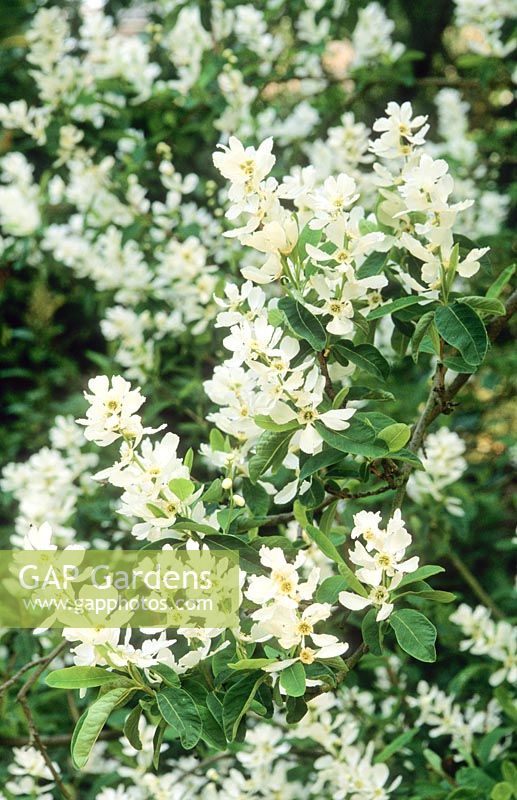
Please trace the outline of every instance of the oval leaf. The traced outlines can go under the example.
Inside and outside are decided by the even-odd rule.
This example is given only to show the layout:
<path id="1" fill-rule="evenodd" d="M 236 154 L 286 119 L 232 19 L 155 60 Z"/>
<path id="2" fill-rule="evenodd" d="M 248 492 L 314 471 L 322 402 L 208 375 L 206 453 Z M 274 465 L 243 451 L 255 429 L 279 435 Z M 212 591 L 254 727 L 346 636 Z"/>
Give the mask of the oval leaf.
<path id="1" fill-rule="evenodd" d="M 158 693 L 156 697 L 159 710 L 163 718 L 172 729 L 179 736 L 182 746 L 186 749 L 192 749 L 200 739 L 202 730 L 202 722 L 196 706 L 190 695 L 182 689 L 175 687 L 170 687 Z"/>
<path id="2" fill-rule="evenodd" d="M 436 658 L 435 644 L 437 632 L 433 624 L 420 612 L 410 609 L 402 609 L 392 613 L 389 622 L 394 631 L 399 646 L 406 652 L 418 660 L 426 662 L 434 662 Z"/>
<path id="3" fill-rule="evenodd" d="M 306 307 L 289 297 L 284 297 L 278 302 L 279 307 L 284 313 L 293 332 L 309 343 L 314 350 L 319 351 L 325 347 L 326 341 L 326 332 L 318 318 L 313 315 Z"/>
<path id="4" fill-rule="evenodd" d="M 443 306 L 437 309 L 435 319 L 438 332 L 447 343 L 456 348 L 467 362 L 473 365 L 481 364 L 486 354 L 488 347 L 488 339 L 485 327 L 477 313 L 467 304 L 456 302 L 449 306 Z"/>

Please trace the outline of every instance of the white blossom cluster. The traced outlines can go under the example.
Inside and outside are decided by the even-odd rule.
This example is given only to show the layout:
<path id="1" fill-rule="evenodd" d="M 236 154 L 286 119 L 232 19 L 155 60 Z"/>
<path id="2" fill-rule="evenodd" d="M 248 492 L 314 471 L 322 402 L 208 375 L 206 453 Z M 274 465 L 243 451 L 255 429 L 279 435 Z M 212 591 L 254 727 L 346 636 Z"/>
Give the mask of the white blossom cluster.
<path id="1" fill-rule="evenodd" d="M 405 575 L 415 571 L 418 567 L 419 557 L 406 558 L 406 551 L 412 542 L 412 537 L 407 531 L 398 509 L 390 519 L 385 530 L 380 527 L 381 517 L 380 512 L 361 511 L 354 516 L 354 526 L 351 532 L 352 538 L 357 540 L 354 548 L 349 555 L 350 561 L 359 568 L 356 571 L 357 578 L 368 587 L 367 597 L 348 591 L 339 592 L 339 603 L 352 610 L 361 610 L 372 605 L 377 610 L 376 621 L 386 619 L 393 610 L 392 593 L 396 590 Z"/>
<path id="2" fill-rule="evenodd" d="M 95 486 L 91 480 L 91 472 L 99 462 L 97 454 L 84 451 L 86 439 L 72 417 L 57 416 L 49 433 L 51 447 L 43 447 L 24 462 L 7 464 L 3 469 L 0 485 L 3 491 L 12 493 L 19 506 L 15 524 L 15 532 L 11 537 L 11 544 L 15 547 L 23 546 L 24 539 L 34 527 L 38 528 L 44 524 L 50 525 L 60 546 L 69 544 L 75 539 L 76 531 L 71 525 L 79 498 L 93 490 Z"/>
<path id="3" fill-rule="evenodd" d="M 480 605 L 473 609 L 463 602 L 450 617 L 451 621 L 460 627 L 465 637 L 460 644 L 460 650 L 469 651 L 475 655 L 485 655 L 498 662 L 498 667 L 490 676 L 489 681 L 492 686 L 497 686 L 506 680 L 513 686 L 517 681 L 517 628 L 506 620 L 496 621 L 492 619 L 489 609 Z"/>
<path id="4" fill-rule="evenodd" d="M 161 353 L 170 338 L 203 333 L 217 311 L 212 296 L 220 290 L 220 269 L 236 261 L 236 242 L 221 240 L 220 204 L 224 202 L 200 166 L 199 173 L 180 174 L 174 164 L 174 145 L 151 141 L 146 131 L 123 123 L 126 107 L 142 108 L 147 101 L 170 93 L 170 103 L 182 114 L 190 92 L 203 84 L 203 65 L 216 46 L 225 62 L 217 77 L 222 109 L 213 124 L 225 143 L 232 133 L 244 139 L 273 136 L 283 149 L 295 142 L 305 152 L 306 166 L 292 166 L 281 197 L 304 211 L 305 197 L 331 176 L 342 172 L 355 180 L 365 219 L 354 209 L 349 226 L 365 226 L 378 198 L 378 176 L 369 168 L 368 129 L 349 112 L 320 139 L 307 143 L 320 121 L 317 99 L 337 69 L 332 54 L 344 50 L 348 71 L 401 58 L 404 47 L 392 41 L 394 26 L 380 3 L 372 2 L 359 10 L 357 23 L 348 40 L 332 39 L 332 30 L 343 12 L 343 3 L 336 2 L 329 17 L 319 17 L 321 3 L 308 2 L 295 24 L 285 18 L 281 25 L 270 26 L 266 10 L 243 4 L 230 9 L 220 0 L 212 0 L 209 30 L 196 4 L 186 4 L 178 10 L 165 3 L 157 6 L 131 30 L 131 20 L 118 24 L 101 10 L 84 6 L 77 36 L 73 35 L 67 13 L 55 7 L 39 9 L 27 34 L 27 59 L 40 102 L 32 107 L 23 99 L 0 105 L 0 123 L 7 131 L 22 132 L 44 148 L 48 132 L 58 132 L 55 161 L 45 179 L 35 180 L 32 166 L 21 152 L 12 152 L 0 159 L 0 249 L 37 269 L 48 260 L 73 271 L 77 278 L 92 281 L 99 295 L 102 334 L 112 344 L 114 357 L 128 378 L 142 382 L 161 370 Z M 450 124 L 449 102 L 446 128 L 458 132 L 446 154 L 467 164 L 454 190 L 459 199 L 477 198 L 481 212 L 474 217 L 471 208 L 456 230 L 494 234 L 505 218 L 507 205 L 496 191 L 484 191 L 469 176 L 475 146 Z M 292 56 L 292 78 L 284 84 L 275 80 L 275 61 L 295 37 L 300 41 Z M 88 143 L 88 127 L 112 133 L 117 145 L 108 153 L 101 145 Z M 251 54 L 258 60 L 263 92 L 247 75 L 245 65 Z M 257 267 L 257 254 L 252 252 L 244 259 L 252 270 Z M 456 102 L 452 119 L 461 117 L 462 102 Z"/>
<path id="5" fill-rule="evenodd" d="M 487 176 L 487 168 L 480 157 L 479 151 L 474 137 L 469 136 L 469 120 L 470 104 L 463 99 L 459 90 L 454 88 L 444 88 L 436 94 L 435 101 L 438 117 L 438 131 L 442 141 L 435 143 L 428 142 L 427 148 L 431 155 L 453 160 L 455 173 L 455 181 L 453 196 L 459 202 L 475 196 L 476 202 L 463 212 L 461 222 L 461 233 L 475 239 L 480 236 L 491 236 L 499 231 L 508 213 L 509 198 L 490 188 L 481 188 L 481 182 Z"/>
<path id="6" fill-rule="evenodd" d="M 460 435 L 444 427 L 426 436 L 425 449 L 420 449 L 419 454 L 424 470 L 415 472 L 410 476 L 407 487 L 407 492 L 410 498 L 416 503 L 421 504 L 427 499 L 434 503 L 443 504 L 449 513 L 455 516 L 463 516 L 463 511 L 460 499 L 454 497 L 449 493 L 448 488 L 460 479 L 467 468 L 467 463 L 464 457 L 466 447 Z"/>
<path id="7" fill-rule="evenodd" d="M 451 231 L 458 213 L 470 205 L 470 201 L 449 204 L 454 183 L 444 159 L 433 160 L 423 149 L 427 127 L 424 117 L 413 117 L 410 104 L 389 103 L 386 117 L 376 121 L 373 128 L 381 135 L 368 148 L 379 160 L 373 165 L 373 179 L 376 184 L 378 215 L 369 214 L 359 202 L 360 188 L 348 171 L 319 180 L 312 166 L 296 171 L 281 182 L 269 176 L 275 162 L 270 138 L 257 147 L 245 146 L 234 137 L 214 155 L 214 164 L 229 181 L 227 218 L 239 225 L 224 234 L 262 255 L 261 261 L 241 269 L 246 282 L 240 287 L 227 283 L 216 326 L 231 329 L 223 344 L 232 353 L 205 384 L 206 393 L 219 409 L 208 418 L 231 439 L 221 440 L 202 450 L 209 461 L 233 474 L 246 474 L 247 457 L 263 430 L 256 420 L 268 415 L 275 424 L 299 428 L 289 444 L 290 454 L 286 465 L 294 471 L 293 480 L 277 495 L 276 502 L 288 502 L 297 490 L 298 452 L 313 454 L 320 450 L 322 441 L 315 422 L 334 430 L 346 430 L 355 408 L 325 410 L 323 403 L 324 380 L 315 356 L 301 356 L 298 342 L 278 326 L 278 299 L 269 296 L 259 287 L 279 282 L 314 315 L 323 317 L 327 333 L 351 338 L 366 313 L 383 302 L 381 291 L 389 283 L 385 274 L 358 278 L 358 271 L 370 253 L 385 253 L 391 279 L 409 294 L 416 292 L 424 301 L 435 297 L 438 290 L 447 293 L 457 274 L 465 278 L 477 273 L 486 248 L 472 250 L 459 260 Z M 421 281 L 401 268 L 400 253 L 406 251 L 420 263 Z M 344 376 L 339 364 L 332 365 L 332 379 Z M 294 203 L 295 213 L 286 206 L 285 199 Z"/>
<path id="8" fill-rule="evenodd" d="M 8 766 L 9 779 L 5 782 L 5 788 L 13 797 L 30 798 L 36 797 L 40 800 L 53 800 L 54 796 L 53 791 L 55 787 L 54 778 L 40 751 L 31 745 L 24 747 L 15 747 L 12 752 L 14 761 Z M 59 774 L 60 770 L 57 763 L 52 762 L 54 768 Z M 5 800 L 5 796 L 0 793 L 1 800 Z"/>
<path id="9" fill-rule="evenodd" d="M 250 636 L 253 641 L 262 642 L 276 639 L 282 648 L 294 653 L 290 658 L 278 660 L 264 667 L 266 672 L 275 673 L 283 670 L 299 661 L 303 664 L 311 664 L 318 658 L 332 658 L 343 654 L 349 647 L 348 643 L 339 642 L 336 636 L 315 631 L 315 625 L 331 617 L 332 604 L 312 602 L 319 580 L 320 572 L 317 567 L 312 568 L 306 580 L 300 580 L 299 570 L 306 559 L 302 551 L 292 564 L 287 561 L 282 549 L 263 546 L 260 551 L 260 561 L 269 571 L 268 575 L 248 575 L 248 585 L 243 595 L 254 605 L 260 606 L 250 615 L 253 621 Z"/>
<path id="10" fill-rule="evenodd" d="M 443 736 L 451 737 L 450 747 L 454 752 L 454 760 L 458 762 L 471 762 L 475 738 L 491 732 L 501 724 L 501 710 L 497 700 L 492 699 L 485 708 L 479 706 L 479 697 L 473 697 L 461 703 L 452 695 L 425 681 L 419 681 L 417 688 L 417 695 L 407 697 L 408 706 L 417 710 L 419 714 L 415 724 L 429 726 L 429 735 L 431 739 Z M 494 758 L 505 749 L 506 743 L 496 743 L 491 749 L 490 756 Z"/>
<path id="11" fill-rule="evenodd" d="M 501 58 L 512 52 L 516 48 L 515 36 L 503 41 L 503 29 L 507 20 L 514 20 L 517 16 L 517 11 L 512 0 L 454 0 L 455 6 L 455 24 L 459 27 L 462 40 L 467 46 L 469 50 L 483 56 L 493 56 Z"/>

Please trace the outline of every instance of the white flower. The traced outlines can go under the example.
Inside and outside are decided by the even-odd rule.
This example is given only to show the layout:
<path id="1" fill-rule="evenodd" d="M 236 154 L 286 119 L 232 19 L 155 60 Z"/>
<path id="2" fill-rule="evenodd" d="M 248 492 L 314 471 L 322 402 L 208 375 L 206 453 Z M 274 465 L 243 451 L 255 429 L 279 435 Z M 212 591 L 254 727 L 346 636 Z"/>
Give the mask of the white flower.
<path id="1" fill-rule="evenodd" d="M 255 192 L 260 182 L 268 175 L 275 163 L 275 157 L 272 153 L 273 141 L 271 137 L 263 141 L 257 149 L 251 146 L 245 147 L 236 137 L 230 136 L 229 145 L 218 145 L 221 151 L 213 153 L 213 161 L 215 166 L 232 184 L 230 191 L 230 200 L 239 199 L 243 195 Z"/>
<path id="2" fill-rule="evenodd" d="M 161 429 L 144 428 L 141 423 L 141 419 L 136 413 L 145 401 L 138 388 L 133 390 L 130 383 L 120 376 L 116 375 L 110 380 L 105 374 L 91 379 L 87 385 L 91 393 L 83 393 L 90 404 L 86 414 L 86 418 L 76 420 L 78 424 L 85 425 L 85 436 L 89 441 L 93 441 L 99 446 L 107 446 L 120 437 L 138 442 L 144 433 L 153 433 Z"/>
<path id="3" fill-rule="evenodd" d="M 276 598 L 281 598 L 295 605 L 302 600 L 307 600 L 311 598 L 317 582 L 317 571 L 313 571 L 312 575 L 307 582 L 301 583 L 297 570 L 301 567 L 305 560 L 304 554 L 300 552 L 293 563 L 287 562 L 281 548 L 267 548 L 264 544 L 260 550 L 260 562 L 271 570 L 270 576 L 250 576 L 248 580 L 248 588 L 244 592 L 245 597 L 257 605 L 262 605 Z"/>
<path id="4" fill-rule="evenodd" d="M 354 516 L 354 526 L 351 533 L 352 538 L 357 540 L 354 548 L 349 555 L 351 561 L 359 567 L 356 573 L 357 578 L 371 589 L 364 596 L 354 592 L 344 591 L 339 594 L 339 603 L 352 610 L 361 610 L 371 605 L 378 609 L 377 616 L 378 621 L 386 619 L 394 608 L 391 592 L 397 588 L 404 575 L 417 570 L 419 561 L 418 556 L 403 561 L 407 547 L 411 544 L 412 538 L 405 528 L 400 511 L 397 509 L 389 520 L 385 530 L 380 527 L 381 519 L 379 512 L 362 511 Z M 364 539 L 366 547 L 358 540 L 360 536 Z"/>
<path id="5" fill-rule="evenodd" d="M 325 180 L 322 189 L 314 191 L 312 195 L 312 200 L 315 216 L 309 225 L 314 229 L 321 229 L 330 223 L 338 220 L 343 217 L 346 211 L 358 198 L 356 183 L 353 177 L 342 173 L 335 178 L 331 176 Z"/>
<path id="6" fill-rule="evenodd" d="M 393 101 L 388 103 L 385 112 L 387 116 L 376 120 L 373 125 L 373 130 L 381 133 L 381 136 L 370 144 L 370 150 L 380 157 L 391 159 L 409 155 L 414 147 L 423 146 L 429 126 L 424 124 L 428 116 L 417 116 L 413 118 L 412 103 L 406 102 L 400 105 Z"/>

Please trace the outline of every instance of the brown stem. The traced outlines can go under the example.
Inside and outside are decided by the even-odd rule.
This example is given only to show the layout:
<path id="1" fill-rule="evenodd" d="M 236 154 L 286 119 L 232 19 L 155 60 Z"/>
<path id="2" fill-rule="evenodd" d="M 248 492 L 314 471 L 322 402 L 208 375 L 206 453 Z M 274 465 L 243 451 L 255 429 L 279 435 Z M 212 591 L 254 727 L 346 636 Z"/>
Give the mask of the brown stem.
<path id="1" fill-rule="evenodd" d="M 318 354 L 318 359 L 320 367 L 320 370 L 325 380 L 325 391 L 330 399 L 332 400 L 336 397 L 336 393 L 334 388 L 328 371 L 328 367 L 326 351 L 323 351 Z"/>
<path id="2" fill-rule="evenodd" d="M 452 401 L 458 393 L 471 377 L 471 373 L 458 374 L 448 387 L 442 387 L 445 372 L 443 364 L 439 363 L 434 376 L 432 386 L 422 413 L 414 426 L 411 438 L 407 448 L 412 452 L 416 454 L 422 445 L 429 427 L 440 414 L 449 411 L 452 407 Z M 505 307 L 505 314 L 494 319 L 488 326 L 487 331 L 490 342 L 495 341 L 517 309 L 517 289 L 509 298 Z M 393 509 L 400 508 L 405 495 L 406 485 L 413 468 L 410 464 L 405 464 L 402 470 L 400 484 L 393 502 Z"/>
<path id="3" fill-rule="evenodd" d="M 40 660 L 38 667 L 27 680 L 17 694 L 17 698 L 26 719 L 29 731 L 29 744 L 34 744 L 41 754 L 62 796 L 67 800 L 71 800 L 71 795 L 65 786 L 60 775 L 49 756 L 43 739 L 39 732 L 31 710 L 28 699 L 28 695 L 32 687 L 46 668 L 67 646 L 67 641 L 62 642 L 44 658 Z"/>

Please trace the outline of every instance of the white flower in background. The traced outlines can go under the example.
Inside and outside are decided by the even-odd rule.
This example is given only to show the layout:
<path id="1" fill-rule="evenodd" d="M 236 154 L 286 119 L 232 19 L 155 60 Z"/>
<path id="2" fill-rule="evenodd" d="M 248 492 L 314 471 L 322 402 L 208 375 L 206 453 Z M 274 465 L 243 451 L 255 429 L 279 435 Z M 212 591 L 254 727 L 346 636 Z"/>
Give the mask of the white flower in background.
<path id="1" fill-rule="evenodd" d="M 475 696 L 457 703 L 455 696 L 448 694 L 434 685 L 430 685 L 425 681 L 419 681 L 416 695 L 407 697 L 408 706 L 419 711 L 419 715 L 416 721 L 416 726 L 426 725 L 430 727 L 429 736 L 433 738 L 447 736 L 451 738 L 450 746 L 453 752 L 455 762 L 468 762 L 474 750 L 476 736 L 482 737 L 499 726 L 501 722 L 501 710 L 497 700 L 493 699 L 484 707 L 479 708 L 479 698 Z M 503 753 L 510 743 L 508 739 L 494 744 L 490 751 L 491 758 Z"/>
<path id="2" fill-rule="evenodd" d="M 40 800 L 53 800 L 54 778 L 42 755 L 39 750 L 31 746 L 13 748 L 14 762 L 8 766 L 8 773 L 14 778 L 6 782 L 5 787 L 13 796 L 36 797 Z M 57 773 L 61 773 L 59 767 L 53 760 L 53 766 Z M 40 781 L 45 781 L 44 785 Z"/>
<path id="3" fill-rule="evenodd" d="M 485 56 L 493 56 L 502 58 L 512 52 L 516 45 L 511 36 L 506 43 L 502 39 L 505 24 L 507 20 L 515 19 L 517 15 L 514 4 L 505 0 L 454 0 L 455 10 L 455 22 L 459 29 L 461 41 L 472 52 Z"/>
<path id="4" fill-rule="evenodd" d="M 388 18 L 381 4 L 377 2 L 371 2 L 365 7 L 360 9 L 358 15 L 358 21 L 352 35 L 352 42 L 354 54 L 352 67 L 363 67 L 370 64 L 377 64 L 383 58 L 392 62 L 397 61 L 405 50 L 404 44 L 392 42 L 391 36 L 395 29 L 395 23 Z"/>
<path id="5" fill-rule="evenodd" d="M 442 503 L 450 514 L 457 516 L 462 516 L 464 512 L 461 506 L 461 501 L 450 494 L 447 490 L 449 486 L 458 481 L 467 469 L 467 463 L 464 457 L 466 447 L 464 442 L 458 434 L 443 426 L 437 431 L 428 435 L 426 439 L 425 450 L 420 450 L 418 454 L 424 467 L 424 471 L 414 471 L 410 476 L 407 486 L 407 493 L 414 502 L 421 503 L 428 499 L 435 503 Z"/>
<path id="6" fill-rule="evenodd" d="M 370 144 L 371 151 L 380 158 L 391 159 L 407 156 L 411 153 L 414 147 L 422 146 L 425 141 L 425 136 L 429 128 L 425 123 L 428 117 L 420 115 L 413 117 L 413 110 L 410 102 L 406 102 L 401 105 L 391 100 L 387 106 L 385 112 L 386 116 L 376 120 L 373 125 L 373 130 L 382 135 Z"/>
<path id="7" fill-rule="evenodd" d="M 466 604 L 461 604 L 455 612 L 450 616 L 450 620 L 461 628 L 466 638 L 460 644 L 460 650 L 469 651 L 476 655 L 487 655 L 494 660 L 500 663 L 500 667 L 491 674 L 489 681 L 491 686 L 497 686 L 506 680 L 512 686 L 517 682 L 517 628 L 504 620 L 496 622 L 491 618 L 490 611 L 482 605 L 473 609 Z"/>

